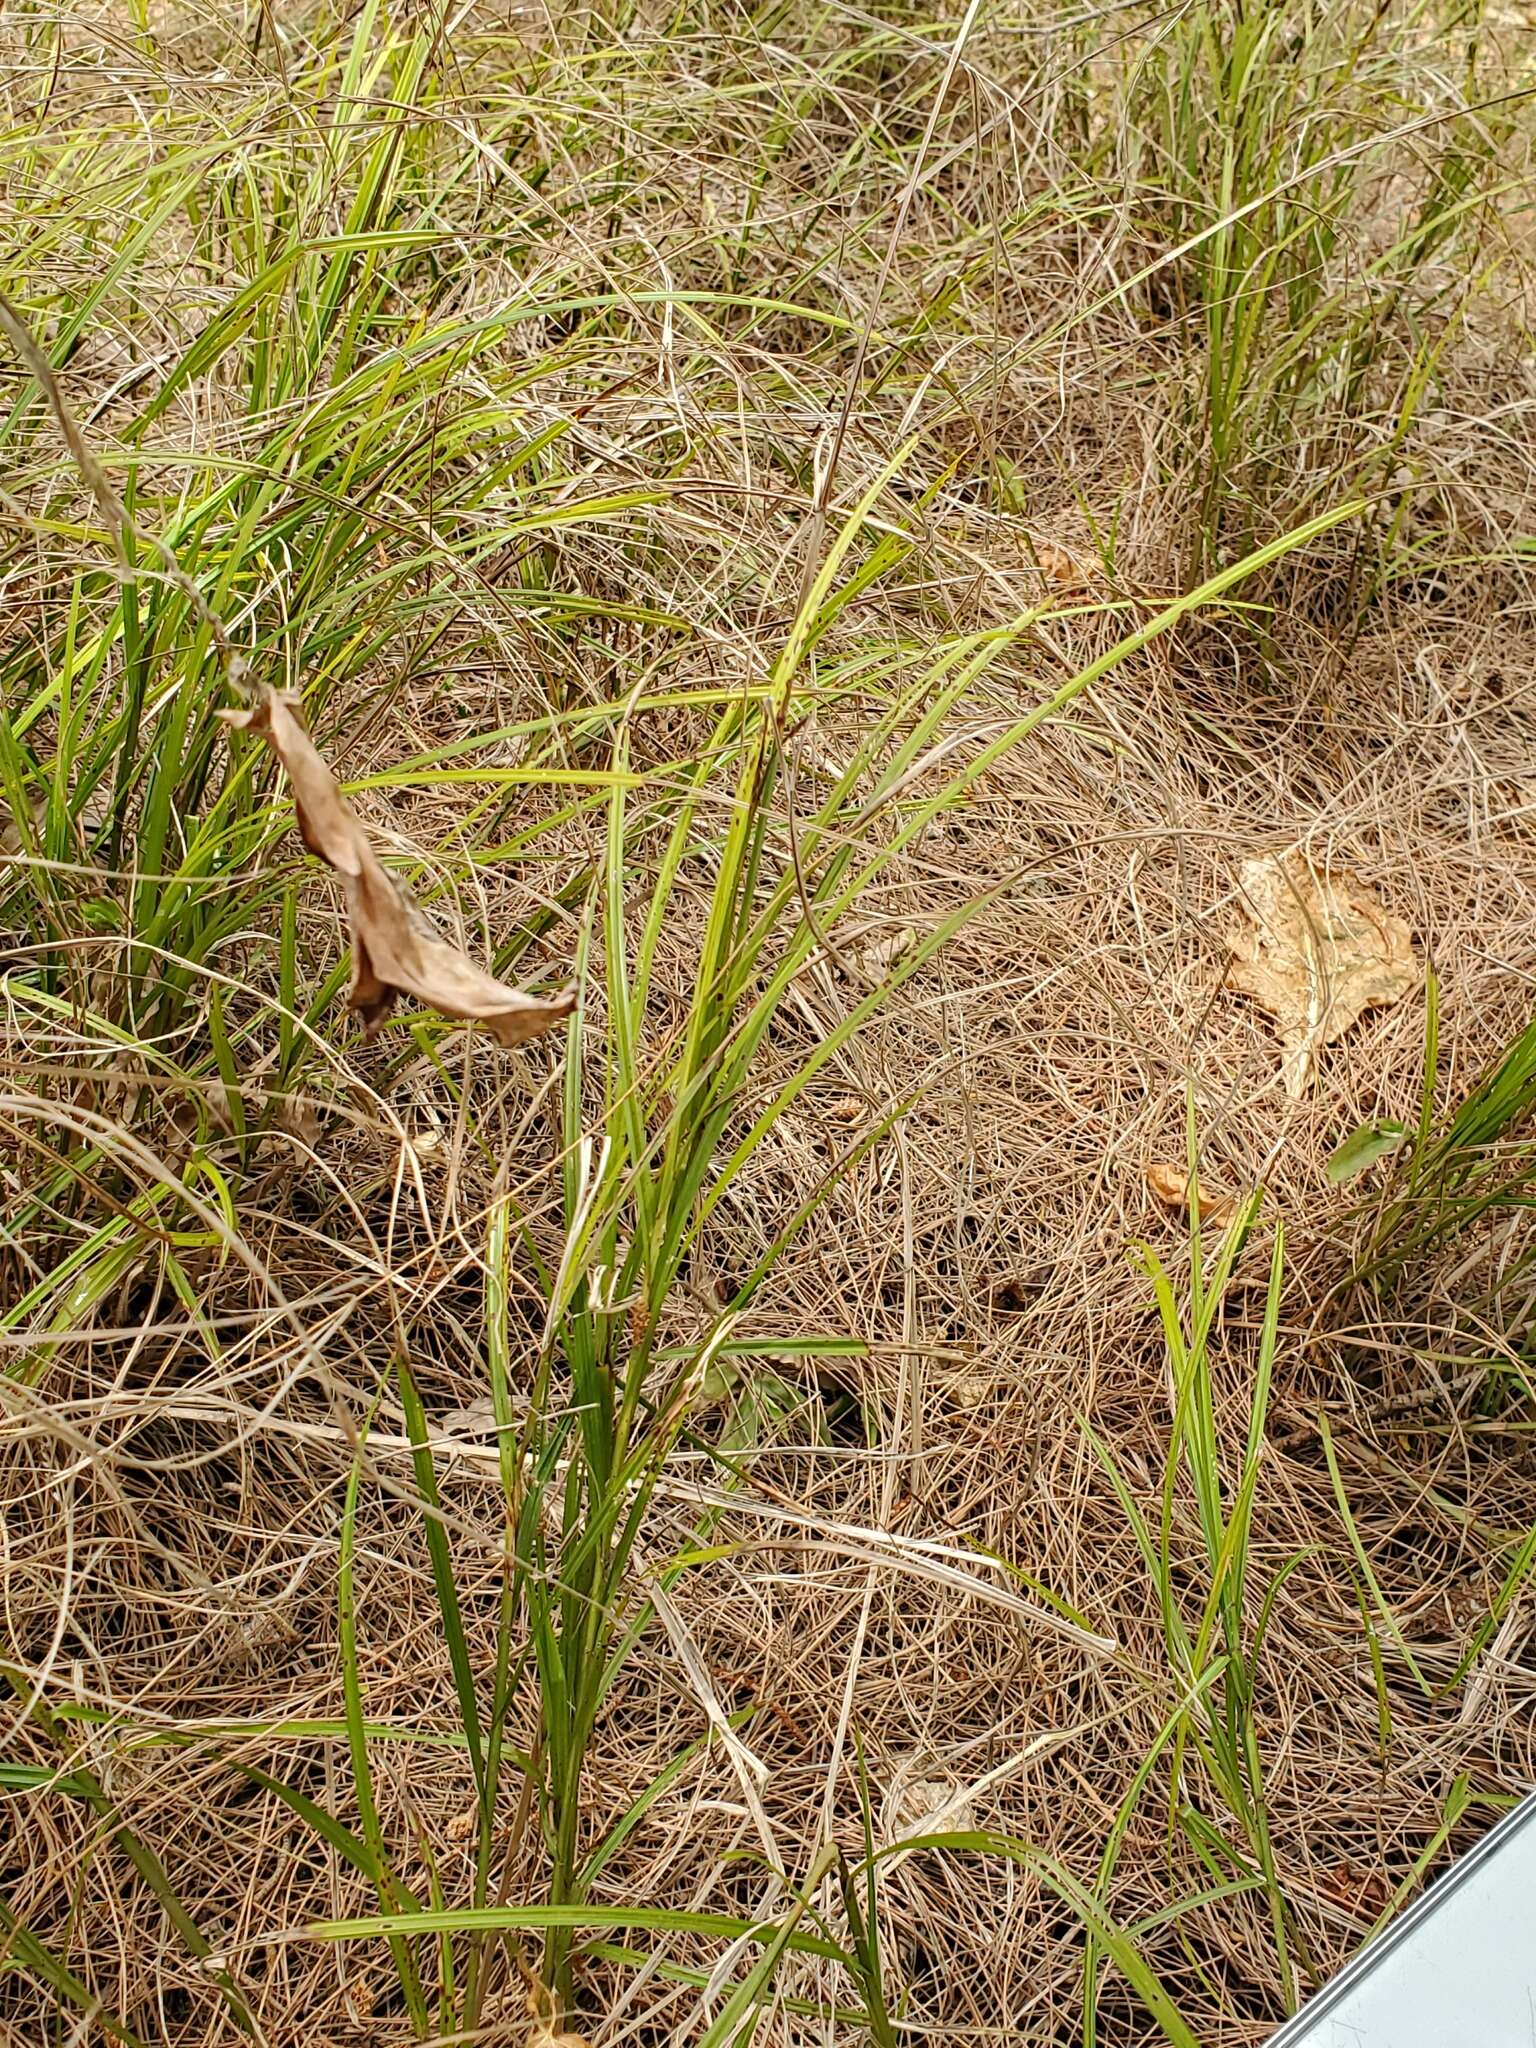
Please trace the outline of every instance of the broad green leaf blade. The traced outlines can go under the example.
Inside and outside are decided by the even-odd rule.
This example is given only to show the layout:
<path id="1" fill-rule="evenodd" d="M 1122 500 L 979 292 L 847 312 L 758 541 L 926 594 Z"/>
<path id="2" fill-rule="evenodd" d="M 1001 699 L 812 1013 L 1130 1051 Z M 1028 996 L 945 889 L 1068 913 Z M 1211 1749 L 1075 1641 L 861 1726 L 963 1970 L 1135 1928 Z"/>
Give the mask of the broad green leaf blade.
<path id="1" fill-rule="evenodd" d="M 1329 1180 L 1336 1185 L 1342 1184 L 1398 1150 L 1410 1135 L 1408 1127 L 1394 1119 L 1376 1119 L 1361 1124 L 1335 1148 L 1327 1160 L 1326 1169 Z"/>

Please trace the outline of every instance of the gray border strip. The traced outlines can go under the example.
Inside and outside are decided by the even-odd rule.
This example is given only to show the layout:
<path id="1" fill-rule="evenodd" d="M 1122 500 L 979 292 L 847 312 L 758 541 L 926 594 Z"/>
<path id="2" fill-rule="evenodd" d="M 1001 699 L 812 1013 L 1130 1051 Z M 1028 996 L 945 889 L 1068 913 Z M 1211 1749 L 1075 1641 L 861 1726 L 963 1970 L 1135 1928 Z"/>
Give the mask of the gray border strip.
<path id="1" fill-rule="evenodd" d="M 1536 1792 L 1532 1792 L 1500 1820 L 1371 1943 L 1361 1951 L 1268 2040 L 1268 2048 L 1299 2048 L 1312 2030 L 1398 1947 L 1409 1940 L 1464 1882 L 1528 1826 L 1536 1824 Z"/>

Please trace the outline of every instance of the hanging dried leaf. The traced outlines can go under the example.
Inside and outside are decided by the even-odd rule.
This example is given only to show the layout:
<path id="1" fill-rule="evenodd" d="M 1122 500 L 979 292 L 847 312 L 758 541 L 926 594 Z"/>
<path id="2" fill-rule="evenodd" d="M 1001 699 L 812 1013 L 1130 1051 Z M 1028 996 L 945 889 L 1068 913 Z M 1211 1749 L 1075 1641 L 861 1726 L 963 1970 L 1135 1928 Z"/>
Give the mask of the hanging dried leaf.
<path id="1" fill-rule="evenodd" d="M 1172 1208 L 1188 1212 L 1190 1189 L 1189 1175 L 1185 1169 L 1169 1164 L 1159 1163 L 1147 1167 L 1146 1178 L 1149 1190 L 1157 1200 Z M 1231 1222 L 1236 1213 L 1237 1203 L 1234 1196 L 1208 1192 L 1202 1185 L 1198 1192 L 1198 1209 L 1201 1222 L 1223 1227 Z"/>
<path id="2" fill-rule="evenodd" d="M 575 1001 L 571 992 L 543 999 L 495 979 L 439 935 L 382 866 L 364 829 L 311 740 L 296 696 L 267 690 L 251 709 L 221 713 L 230 725 L 263 737 L 289 776 L 301 835 L 307 847 L 344 877 L 351 927 L 353 963 L 349 1005 L 361 1014 L 367 1035 L 374 1035 L 402 993 L 451 1017 L 484 1023 L 503 1045 L 513 1046 L 541 1034 L 570 1013 Z"/>
<path id="3" fill-rule="evenodd" d="M 1268 856 L 1246 862 L 1240 874 L 1246 921 L 1227 939 L 1234 957 L 1228 985 L 1254 999 L 1275 1021 L 1285 1053 L 1282 1075 L 1287 1095 L 1301 1097 L 1320 1049 L 1338 1039 L 1369 1008 L 1393 1004 L 1417 985 L 1420 973 L 1408 925 L 1385 907 L 1363 881 L 1342 872 L 1321 873 L 1299 849 L 1283 857 Z"/>

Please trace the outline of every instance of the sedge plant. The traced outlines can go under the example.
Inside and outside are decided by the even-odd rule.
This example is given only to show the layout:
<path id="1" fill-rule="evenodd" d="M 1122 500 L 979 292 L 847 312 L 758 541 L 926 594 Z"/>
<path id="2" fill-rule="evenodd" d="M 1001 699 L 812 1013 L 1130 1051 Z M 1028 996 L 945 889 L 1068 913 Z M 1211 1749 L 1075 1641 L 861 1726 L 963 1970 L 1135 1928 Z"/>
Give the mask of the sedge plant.
<path id="1" fill-rule="evenodd" d="M 1283 1223 L 1275 1222 L 1263 1316 L 1246 1395 L 1246 1423 L 1235 1459 L 1224 1448 L 1224 1405 L 1218 1398 L 1219 1319 L 1238 1256 L 1258 1224 L 1262 1192 L 1247 1197 L 1209 1258 L 1201 1226 L 1193 1108 L 1189 1128 L 1189 1261 L 1182 1292 L 1156 1254 L 1144 1247 L 1136 1256 L 1153 1290 L 1167 1359 L 1170 1418 L 1168 1449 L 1155 1513 L 1146 1512 L 1105 1444 L 1088 1432 L 1133 1533 L 1157 1605 L 1170 1678 L 1180 1701 L 1140 1768 L 1108 1842 L 1100 1872 L 1101 1890 L 1111 1882 L 1123 1831 L 1161 1753 L 1168 1753 L 1170 1823 L 1219 1888 L 1254 1889 L 1266 1903 L 1283 1994 L 1293 2003 L 1296 1970 L 1308 1968 L 1307 1951 L 1278 1873 L 1271 1836 L 1257 1721 L 1261 1703 L 1261 1653 L 1268 1615 L 1285 1572 L 1259 1585 L 1253 1565 L 1255 1500 L 1276 1350 L 1285 1253 Z M 1194 1593 L 1181 1590 L 1190 1562 L 1176 1530 L 1181 1503 L 1191 1500 L 1199 1530 Z M 1085 1977 L 1084 2038 L 1088 2048 L 1097 2040 L 1096 1951 L 1090 1942 Z M 1206 1811 L 1210 1791 L 1219 1799 L 1226 1826 Z"/>

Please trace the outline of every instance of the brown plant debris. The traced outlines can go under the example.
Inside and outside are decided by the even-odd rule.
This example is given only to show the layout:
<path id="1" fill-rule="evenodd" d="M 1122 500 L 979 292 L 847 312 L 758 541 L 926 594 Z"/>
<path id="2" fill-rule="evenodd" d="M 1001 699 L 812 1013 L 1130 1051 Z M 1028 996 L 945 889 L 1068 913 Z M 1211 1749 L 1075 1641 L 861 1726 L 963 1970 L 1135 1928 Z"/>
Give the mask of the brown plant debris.
<path id="1" fill-rule="evenodd" d="M 1099 579 L 1098 574 L 1080 555 L 1055 541 L 1041 540 L 1035 542 L 1032 550 L 1040 579 L 1048 592 L 1059 597 L 1087 594 Z"/>
<path id="2" fill-rule="evenodd" d="M 360 1013 L 367 1036 L 375 1035 L 400 995 L 406 994 L 448 1016 L 485 1024 L 505 1047 L 537 1037 L 571 1012 L 575 1000 L 572 992 L 540 998 L 494 978 L 439 935 L 383 867 L 366 832 L 311 739 L 296 695 L 266 690 L 250 709 L 220 713 L 231 726 L 263 737 L 287 773 L 293 790 L 299 830 L 306 846 L 345 878 L 354 959 L 348 1005 Z"/>
<path id="3" fill-rule="evenodd" d="M 525 2036 L 524 2048 L 591 2048 L 589 2037 L 566 2029 L 560 2003 L 554 1991 L 543 1983 L 541 1979 L 523 1967 L 529 2018 L 529 2030 Z"/>
<path id="4" fill-rule="evenodd" d="M 1190 1197 L 1190 1177 L 1185 1169 L 1171 1164 L 1159 1163 L 1147 1167 L 1146 1179 L 1149 1190 L 1158 1201 L 1172 1208 L 1188 1211 Z M 1198 1189 L 1197 1202 L 1200 1221 L 1220 1227 L 1230 1224 L 1236 1212 L 1237 1201 L 1232 1195 L 1209 1192 L 1202 1186 Z"/>
<path id="5" fill-rule="evenodd" d="M 1244 862 L 1240 877 L 1245 912 L 1243 924 L 1227 937 L 1233 956 L 1228 985 L 1256 1001 L 1275 1021 L 1286 1057 L 1281 1071 L 1287 1095 L 1302 1096 L 1320 1050 L 1338 1039 L 1367 1009 L 1396 1003 L 1417 984 L 1420 973 L 1409 928 L 1358 878 L 1341 871 L 1321 872 L 1300 849 L 1283 856 L 1265 856 Z"/>

